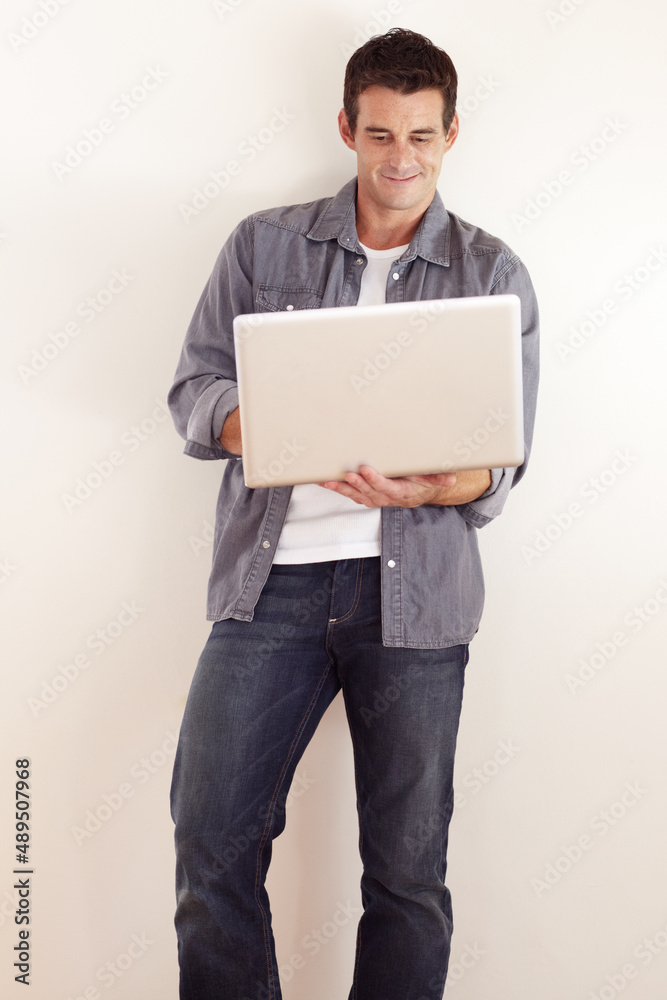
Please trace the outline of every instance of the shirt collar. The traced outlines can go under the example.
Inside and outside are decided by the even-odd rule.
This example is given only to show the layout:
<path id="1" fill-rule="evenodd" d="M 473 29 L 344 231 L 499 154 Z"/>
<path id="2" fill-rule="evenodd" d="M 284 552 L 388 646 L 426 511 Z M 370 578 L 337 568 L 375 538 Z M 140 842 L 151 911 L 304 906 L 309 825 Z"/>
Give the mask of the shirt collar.
<path id="1" fill-rule="evenodd" d="M 336 239 L 342 248 L 361 253 L 356 228 L 355 204 L 357 185 L 356 177 L 344 185 L 318 217 L 306 236 L 314 240 L 321 241 Z M 451 231 L 447 212 L 437 189 L 434 196 L 427 209 L 409 246 L 400 259 L 406 262 L 420 256 L 428 261 L 444 266 L 450 266 L 450 241 Z"/>

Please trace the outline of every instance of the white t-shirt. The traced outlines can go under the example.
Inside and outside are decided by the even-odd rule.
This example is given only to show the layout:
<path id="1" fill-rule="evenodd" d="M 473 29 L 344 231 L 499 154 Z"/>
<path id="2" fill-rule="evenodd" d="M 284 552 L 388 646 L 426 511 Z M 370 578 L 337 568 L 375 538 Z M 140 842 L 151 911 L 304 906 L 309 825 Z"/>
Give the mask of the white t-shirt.
<path id="1" fill-rule="evenodd" d="M 346 497 L 315 484 L 294 485 L 274 561 L 280 564 L 291 564 L 376 556 L 380 555 L 380 531 L 381 509 L 364 507 Z M 362 245 L 368 260 L 361 282 L 358 305 L 382 304 L 386 302 L 386 285 L 391 265 L 407 248 L 409 244 L 384 250 L 374 250 Z"/>

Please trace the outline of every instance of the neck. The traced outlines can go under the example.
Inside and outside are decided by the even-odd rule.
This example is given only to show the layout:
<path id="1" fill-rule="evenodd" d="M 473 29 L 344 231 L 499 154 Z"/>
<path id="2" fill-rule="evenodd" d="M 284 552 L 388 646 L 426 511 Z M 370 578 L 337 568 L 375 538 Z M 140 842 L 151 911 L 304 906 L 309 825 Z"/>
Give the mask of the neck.
<path id="1" fill-rule="evenodd" d="M 383 250 L 409 244 L 416 231 L 423 216 L 423 212 L 413 218 L 394 218 L 399 213 L 391 213 L 385 217 L 371 216 L 357 205 L 356 220 L 357 232 L 360 242 L 372 249 Z"/>
<path id="2" fill-rule="evenodd" d="M 428 196 L 419 203 L 408 209 L 390 209 L 374 200 L 369 194 L 364 185 L 359 181 L 357 185 L 356 206 L 356 225 L 358 237 L 362 243 L 372 249 L 381 250 L 409 244 L 433 198 L 435 192 L 430 192 Z"/>

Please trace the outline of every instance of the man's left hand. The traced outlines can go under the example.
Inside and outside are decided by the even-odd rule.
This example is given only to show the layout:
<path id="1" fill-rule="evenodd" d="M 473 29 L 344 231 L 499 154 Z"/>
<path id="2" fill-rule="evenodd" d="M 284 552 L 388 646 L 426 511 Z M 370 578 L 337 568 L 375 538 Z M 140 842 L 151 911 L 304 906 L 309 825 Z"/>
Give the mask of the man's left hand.
<path id="1" fill-rule="evenodd" d="M 351 472 L 346 474 L 344 481 L 329 481 L 318 484 L 348 497 L 357 503 L 368 507 L 399 506 L 409 508 L 424 505 L 450 506 L 467 503 L 479 497 L 490 487 L 492 480 L 490 470 L 472 470 L 455 473 L 443 473 L 393 478 L 386 478 L 371 467 L 365 465 L 360 467 L 357 473 Z"/>
<path id="2" fill-rule="evenodd" d="M 453 487 L 458 477 L 453 473 L 443 473 L 395 478 L 386 478 L 369 466 L 361 466 L 358 473 L 351 472 L 346 474 L 344 481 L 329 481 L 319 484 L 324 487 L 348 497 L 357 503 L 369 507 L 397 506 L 408 507 L 437 503 L 443 491 L 443 487 Z"/>

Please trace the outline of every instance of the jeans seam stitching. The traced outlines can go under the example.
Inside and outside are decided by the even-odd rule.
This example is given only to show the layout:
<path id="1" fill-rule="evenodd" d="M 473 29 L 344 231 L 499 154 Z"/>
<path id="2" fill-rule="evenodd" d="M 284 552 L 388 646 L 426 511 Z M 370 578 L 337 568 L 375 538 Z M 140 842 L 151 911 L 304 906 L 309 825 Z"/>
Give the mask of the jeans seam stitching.
<path id="1" fill-rule="evenodd" d="M 357 609 L 360 601 L 361 593 L 361 588 L 363 579 L 364 565 L 364 561 L 362 558 L 359 573 L 359 577 L 356 586 L 355 602 L 352 607 L 344 616 L 330 620 L 328 624 L 330 625 L 343 623 L 353 616 Z"/>

